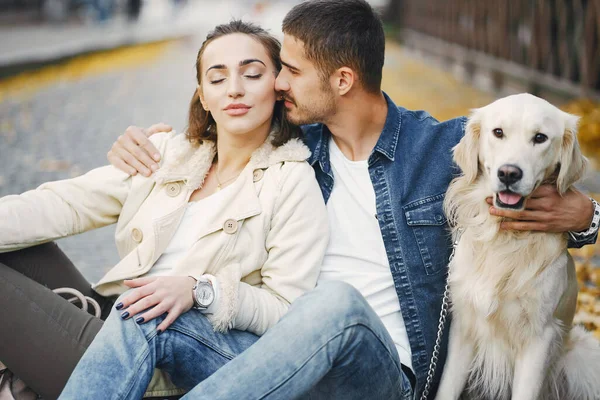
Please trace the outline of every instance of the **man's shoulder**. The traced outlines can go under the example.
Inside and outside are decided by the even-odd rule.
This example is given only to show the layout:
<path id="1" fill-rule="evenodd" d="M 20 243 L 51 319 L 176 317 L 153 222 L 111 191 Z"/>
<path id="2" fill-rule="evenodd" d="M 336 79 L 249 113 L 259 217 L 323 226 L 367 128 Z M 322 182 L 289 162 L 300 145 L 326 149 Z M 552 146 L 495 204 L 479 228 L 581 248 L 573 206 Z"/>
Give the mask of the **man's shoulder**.
<path id="1" fill-rule="evenodd" d="M 409 110 L 402 107 L 397 107 L 401 115 L 402 129 L 415 133 L 443 133 L 447 135 L 463 137 L 467 121 L 467 117 L 462 116 L 443 121 L 440 121 L 424 110 Z"/>
<path id="2" fill-rule="evenodd" d="M 462 116 L 450 119 L 444 121 L 440 121 L 424 110 L 409 110 L 402 107 L 398 107 L 398 111 L 401 113 L 403 123 L 412 124 L 417 124 L 427 128 L 438 129 L 464 130 L 467 123 L 467 117 Z"/>

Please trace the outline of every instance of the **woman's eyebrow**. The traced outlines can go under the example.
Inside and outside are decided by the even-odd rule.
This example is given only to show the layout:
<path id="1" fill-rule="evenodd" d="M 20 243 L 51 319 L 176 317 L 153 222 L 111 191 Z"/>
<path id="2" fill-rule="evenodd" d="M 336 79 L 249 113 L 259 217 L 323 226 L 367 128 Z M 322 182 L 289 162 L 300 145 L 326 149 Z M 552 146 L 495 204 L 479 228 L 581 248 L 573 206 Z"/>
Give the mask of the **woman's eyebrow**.
<path id="1" fill-rule="evenodd" d="M 239 62 L 239 66 L 241 67 L 254 63 L 259 63 L 266 67 L 265 63 L 258 59 L 247 59 Z M 205 74 L 206 75 L 209 71 L 213 69 L 217 69 L 221 70 L 223 69 L 227 69 L 227 66 L 223 64 L 217 64 L 208 68 Z"/>
<path id="2" fill-rule="evenodd" d="M 258 59 L 248 59 L 241 61 L 239 64 L 239 66 L 245 66 L 250 64 L 253 63 L 257 62 L 261 64 L 266 67 L 265 63 Z"/>
<path id="3" fill-rule="evenodd" d="M 213 69 L 227 69 L 226 65 L 222 64 L 216 64 L 218 65 L 214 65 L 208 68 L 205 74 L 205 75 L 208 74 L 209 71 Z"/>

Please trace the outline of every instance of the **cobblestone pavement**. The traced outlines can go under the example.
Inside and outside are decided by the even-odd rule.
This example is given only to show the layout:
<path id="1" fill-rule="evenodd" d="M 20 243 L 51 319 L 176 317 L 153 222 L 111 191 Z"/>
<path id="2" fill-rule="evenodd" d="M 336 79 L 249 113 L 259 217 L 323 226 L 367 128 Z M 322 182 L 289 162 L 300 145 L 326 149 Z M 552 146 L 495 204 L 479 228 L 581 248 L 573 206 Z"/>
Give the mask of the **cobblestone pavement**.
<path id="1" fill-rule="evenodd" d="M 46 181 L 69 178 L 107 163 L 106 154 L 117 137 L 130 125 L 148 126 L 153 123 L 167 121 L 179 131 L 184 128 L 187 115 L 187 107 L 195 89 L 194 71 L 193 67 L 198 45 L 197 41 L 171 43 L 154 60 L 146 60 L 140 67 L 122 69 L 73 81 L 59 81 L 25 98 L 11 97 L 0 103 L 0 196 L 18 193 L 31 189 Z M 97 281 L 108 268 L 118 261 L 113 238 L 115 227 L 108 227 L 57 242 L 91 281 Z"/>

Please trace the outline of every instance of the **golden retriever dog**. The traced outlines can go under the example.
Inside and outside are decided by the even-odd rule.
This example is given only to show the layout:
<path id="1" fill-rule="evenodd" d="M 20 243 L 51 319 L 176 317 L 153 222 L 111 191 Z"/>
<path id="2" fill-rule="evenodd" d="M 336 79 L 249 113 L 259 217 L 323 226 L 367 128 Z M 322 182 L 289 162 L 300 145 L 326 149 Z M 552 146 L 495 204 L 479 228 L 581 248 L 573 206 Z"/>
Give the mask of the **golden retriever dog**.
<path id="1" fill-rule="evenodd" d="M 454 257 L 449 266 L 449 279 L 452 319 L 450 328 L 448 356 L 436 400 L 457 399 L 463 394 L 472 399 L 554 400 L 600 400 L 600 343 L 582 328 L 572 325 L 578 289 L 573 262 L 567 252 L 568 235 L 558 233 L 503 231 L 499 229 L 501 218 L 490 215 L 486 197 L 493 197 L 494 207 L 523 210 L 531 193 L 543 183 L 554 183 L 561 195 L 584 175 L 587 161 L 581 154 L 576 135 L 578 118 L 560 110 L 544 100 L 529 94 L 520 94 L 500 99 L 485 107 L 474 110 L 467 124 L 465 136 L 454 149 L 454 160 L 464 173 L 450 184 L 445 201 L 445 208 L 455 236 L 459 238 Z"/>

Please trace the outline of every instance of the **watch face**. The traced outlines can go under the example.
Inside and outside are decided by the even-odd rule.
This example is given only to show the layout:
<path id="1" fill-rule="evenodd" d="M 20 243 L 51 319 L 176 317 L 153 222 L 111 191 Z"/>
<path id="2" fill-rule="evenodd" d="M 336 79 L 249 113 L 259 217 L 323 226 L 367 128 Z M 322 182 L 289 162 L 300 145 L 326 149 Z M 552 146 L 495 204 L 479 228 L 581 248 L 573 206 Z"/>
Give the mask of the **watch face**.
<path id="1" fill-rule="evenodd" d="M 214 291 L 211 284 L 207 282 L 198 282 L 198 286 L 195 291 L 195 295 L 197 304 L 201 307 L 205 308 L 211 305 L 214 300 Z"/>

